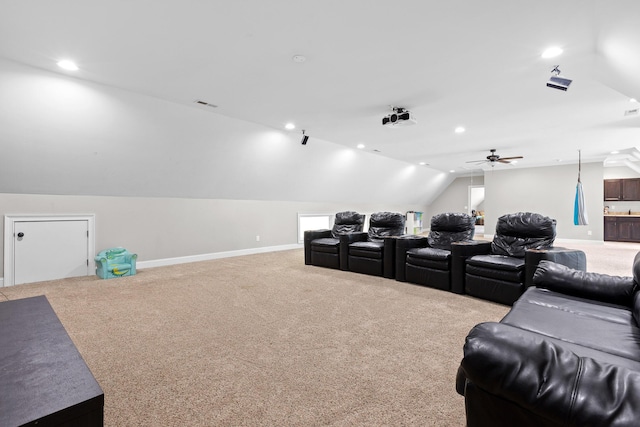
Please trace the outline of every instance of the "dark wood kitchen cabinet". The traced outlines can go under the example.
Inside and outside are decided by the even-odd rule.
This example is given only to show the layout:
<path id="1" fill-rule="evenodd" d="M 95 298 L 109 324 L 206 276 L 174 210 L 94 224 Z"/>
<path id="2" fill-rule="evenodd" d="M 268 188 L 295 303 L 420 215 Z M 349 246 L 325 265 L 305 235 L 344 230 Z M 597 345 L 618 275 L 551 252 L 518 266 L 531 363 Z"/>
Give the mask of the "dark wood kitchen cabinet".
<path id="1" fill-rule="evenodd" d="M 604 241 L 617 241 L 618 237 L 617 224 L 617 220 L 616 222 L 617 217 L 610 217 L 604 216 Z"/>
<path id="2" fill-rule="evenodd" d="M 604 201 L 640 201 L 640 178 L 632 178 L 630 179 L 610 179 L 604 180 Z"/>
<path id="3" fill-rule="evenodd" d="M 622 200 L 627 201 L 636 201 L 640 200 L 640 179 L 626 179 L 622 180 Z"/>
<path id="4" fill-rule="evenodd" d="M 617 201 L 622 199 L 622 179 L 605 179 L 604 182 L 604 201 Z"/>
<path id="5" fill-rule="evenodd" d="M 610 216 L 605 216 L 604 221 L 604 241 L 640 242 L 640 217 Z"/>

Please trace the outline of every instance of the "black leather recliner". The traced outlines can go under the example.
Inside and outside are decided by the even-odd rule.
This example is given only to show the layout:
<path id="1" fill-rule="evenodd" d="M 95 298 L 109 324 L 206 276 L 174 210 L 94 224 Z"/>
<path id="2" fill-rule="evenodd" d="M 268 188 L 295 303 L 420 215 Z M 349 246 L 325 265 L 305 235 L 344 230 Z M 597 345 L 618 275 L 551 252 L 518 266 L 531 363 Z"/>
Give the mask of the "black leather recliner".
<path id="1" fill-rule="evenodd" d="M 332 230 L 309 230 L 304 232 L 304 240 L 305 264 L 338 269 L 347 270 L 346 263 L 347 249 L 345 244 L 341 248 L 339 236 L 346 233 L 362 232 L 365 219 L 365 215 L 352 211 L 345 211 L 336 214 L 334 224 Z"/>
<path id="2" fill-rule="evenodd" d="M 472 240 L 475 232 L 475 218 L 465 213 L 443 213 L 435 215 L 431 219 L 429 236 L 403 236 L 397 239 L 396 248 L 396 280 L 409 282 L 444 290 L 451 291 L 451 282 L 453 259 L 451 251 L 453 242 L 467 242 Z"/>
<path id="3" fill-rule="evenodd" d="M 518 299 L 529 285 L 538 262 L 543 259 L 548 259 L 582 271 L 586 270 L 586 258 L 583 252 L 561 248 L 552 248 L 556 235 L 556 220 L 537 213 L 525 212 L 502 215 L 498 220 L 493 241 L 476 245 L 474 249 L 475 255 L 466 258 L 465 266 L 465 292 L 469 295 L 509 305 Z"/>
<path id="4" fill-rule="evenodd" d="M 341 244 L 347 245 L 347 263 L 349 271 L 389 278 L 395 278 L 395 243 L 396 237 L 402 235 L 404 231 L 405 219 L 404 215 L 400 213 L 384 212 L 376 212 L 371 215 L 368 232 L 345 234 L 341 235 Z"/>

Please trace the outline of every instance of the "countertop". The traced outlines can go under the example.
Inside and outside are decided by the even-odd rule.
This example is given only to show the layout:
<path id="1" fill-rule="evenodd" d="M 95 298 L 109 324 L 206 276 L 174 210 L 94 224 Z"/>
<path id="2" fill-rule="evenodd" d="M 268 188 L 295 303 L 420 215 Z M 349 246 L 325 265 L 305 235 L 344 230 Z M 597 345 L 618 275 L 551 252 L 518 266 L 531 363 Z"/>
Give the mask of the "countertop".
<path id="1" fill-rule="evenodd" d="M 640 217 L 640 212 L 633 212 L 633 210 L 630 214 L 627 212 L 611 212 L 607 214 L 604 214 L 605 217 Z"/>

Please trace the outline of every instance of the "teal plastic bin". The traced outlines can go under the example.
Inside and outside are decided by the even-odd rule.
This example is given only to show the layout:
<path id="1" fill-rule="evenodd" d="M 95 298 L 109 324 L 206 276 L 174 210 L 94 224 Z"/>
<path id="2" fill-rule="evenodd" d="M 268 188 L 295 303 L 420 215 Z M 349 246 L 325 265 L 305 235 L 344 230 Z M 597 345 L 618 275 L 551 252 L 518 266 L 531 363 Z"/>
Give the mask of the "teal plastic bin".
<path id="1" fill-rule="evenodd" d="M 136 275 L 136 264 L 137 254 L 133 254 L 124 248 L 119 247 L 117 248 L 113 248 L 102 251 L 95 257 L 96 267 L 96 272 L 97 276 L 103 279 L 107 279 L 128 276 Z"/>

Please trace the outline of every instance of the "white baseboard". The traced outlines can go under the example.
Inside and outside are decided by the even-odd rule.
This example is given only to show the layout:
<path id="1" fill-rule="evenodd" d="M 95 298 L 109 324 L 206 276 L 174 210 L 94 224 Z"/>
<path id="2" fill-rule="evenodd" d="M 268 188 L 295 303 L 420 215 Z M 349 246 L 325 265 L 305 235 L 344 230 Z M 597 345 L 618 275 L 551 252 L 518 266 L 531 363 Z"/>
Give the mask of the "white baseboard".
<path id="1" fill-rule="evenodd" d="M 161 259 L 156 260 L 140 261 L 136 263 L 136 268 L 150 268 L 180 264 L 194 262 L 218 259 L 232 257 L 255 254 L 280 251 L 304 248 L 302 244 L 290 244 L 286 245 L 264 247 L 222 252 L 196 255 L 190 256 Z M 4 286 L 4 278 L 0 277 L 0 288 Z"/>
<path id="2" fill-rule="evenodd" d="M 232 257 L 255 254 L 279 251 L 297 249 L 304 247 L 300 244 L 292 244 L 286 245 L 264 247 L 222 252 L 180 257 L 143 261 L 139 261 L 135 264 L 137 268 L 150 268 L 180 264 L 194 262 L 211 260 Z"/>

